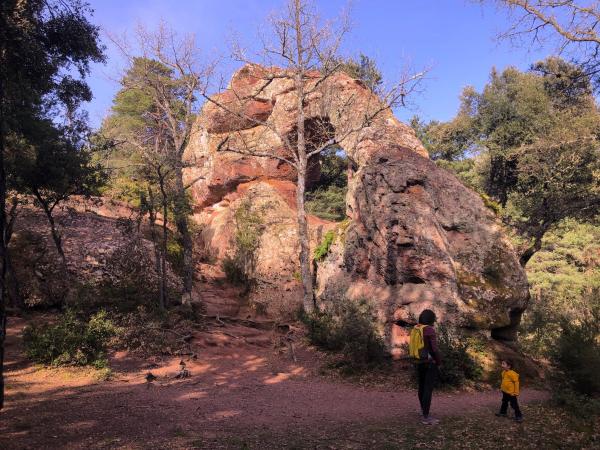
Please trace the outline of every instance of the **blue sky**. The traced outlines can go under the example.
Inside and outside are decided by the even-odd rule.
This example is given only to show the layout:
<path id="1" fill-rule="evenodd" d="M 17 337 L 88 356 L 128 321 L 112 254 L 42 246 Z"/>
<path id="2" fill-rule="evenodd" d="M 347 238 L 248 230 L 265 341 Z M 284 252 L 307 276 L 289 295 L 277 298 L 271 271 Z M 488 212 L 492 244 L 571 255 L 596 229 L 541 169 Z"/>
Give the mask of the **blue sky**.
<path id="1" fill-rule="evenodd" d="M 376 59 L 386 79 L 393 80 L 406 61 L 416 68 L 428 66 L 432 68 L 422 93 L 413 98 L 413 107 L 395 112 L 402 121 L 417 113 L 425 119 L 449 120 L 457 111 L 461 89 L 470 84 L 481 90 L 487 80 L 492 65 L 500 69 L 510 65 L 525 69 L 533 62 L 545 57 L 548 52 L 513 47 L 507 42 L 497 43 L 493 37 L 506 25 L 506 15 L 492 7 L 480 5 L 468 0 L 353 0 L 351 7 L 352 31 L 345 41 L 343 54 L 357 54 L 361 52 Z M 236 35 L 241 43 L 249 48 L 257 45 L 257 29 L 266 26 L 266 18 L 272 12 L 282 8 L 283 0 L 90 0 L 95 13 L 92 20 L 106 32 L 117 34 L 132 32 L 138 23 L 153 28 L 162 18 L 180 33 L 195 33 L 198 44 L 206 55 L 218 54 L 225 59 L 229 54 L 229 44 L 232 35 Z M 118 87 L 117 80 L 122 62 L 116 51 L 103 36 L 108 48 L 108 64 L 94 66 L 89 82 L 94 93 L 94 100 L 87 106 L 92 124 L 97 126 L 110 109 L 111 101 Z M 317 6 L 324 18 L 333 18 L 349 3 L 341 0 L 316 0 Z"/>

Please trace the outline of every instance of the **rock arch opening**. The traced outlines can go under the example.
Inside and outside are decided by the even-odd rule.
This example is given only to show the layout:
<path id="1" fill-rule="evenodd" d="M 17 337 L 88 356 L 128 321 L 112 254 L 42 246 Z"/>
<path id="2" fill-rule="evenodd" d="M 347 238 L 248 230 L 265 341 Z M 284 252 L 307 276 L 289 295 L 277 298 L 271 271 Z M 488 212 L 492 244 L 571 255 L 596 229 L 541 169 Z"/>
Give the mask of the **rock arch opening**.
<path id="1" fill-rule="evenodd" d="M 335 128 L 327 117 L 316 117 L 305 120 L 305 136 L 307 152 L 326 146 L 321 152 L 313 156 L 309 161 L 309 179 L 307 184 L 306 201 L 307 211 L 311 214 L 325 220 L 336 222 L 340 222 L 346 219 L 346 197 L 348 189 L 348 182 L 352 169 L 356 170 L 356 164 L 352 162 L 344 148 L 336 143 L 327 145 L 335 136 Z M 297 133 L 295 128 L 291 135 L 291 141 L 294 145 L 297 140 Z"/>

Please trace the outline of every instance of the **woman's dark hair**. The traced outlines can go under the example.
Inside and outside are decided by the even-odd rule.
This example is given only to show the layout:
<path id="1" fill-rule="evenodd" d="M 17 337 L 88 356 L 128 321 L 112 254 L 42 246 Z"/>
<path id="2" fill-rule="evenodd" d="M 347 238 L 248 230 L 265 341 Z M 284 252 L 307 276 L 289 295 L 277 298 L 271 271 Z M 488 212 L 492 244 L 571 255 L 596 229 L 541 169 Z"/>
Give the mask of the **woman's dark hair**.
<path id="1" fill-rule="evenodd" d="M 434 312 L 432 310 L 426 309 L 421 312 L 421 313 L 418 320 L 419 324 L 425 325 L 429 325 L 429 326 L 433 325 L 436 320 L 436 316 Z"/>

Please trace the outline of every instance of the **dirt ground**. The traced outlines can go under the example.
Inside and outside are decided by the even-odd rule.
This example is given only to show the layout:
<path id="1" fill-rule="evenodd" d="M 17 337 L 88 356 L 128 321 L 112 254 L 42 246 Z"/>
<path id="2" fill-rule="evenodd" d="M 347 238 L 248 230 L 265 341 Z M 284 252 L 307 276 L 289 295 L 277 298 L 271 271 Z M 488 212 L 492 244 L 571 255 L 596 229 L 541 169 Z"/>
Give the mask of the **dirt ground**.
<path id="1" fill-rule="evenodd" d="M 319 368 L 323 362 L 319 353 L 300 345 L 294 350 L 298 362 L 293 362 L 289 349 L 274 349 L 267 332 L 241 326 L 232 325 L 198 334 L 193 343 L 198 357 L 185 360 L 191 376 L 182 380 L 174 378 L 179 369 L 180 358 L 142 360 L 122 352 L 113 354 L 110 361 L 113 375 L 108 382 L 99 380 L 97 371 L 85 369 L 49 369 L 33 365 L 24 358 L 21 345 L 21 333 L 26 321 L 10 317 L 8 326 L 6 365 L 7 400 L 5 408 L 0 414 L 0 449 L 70 449 L 121 448 L 127 449 L 198 448 L 199 443 L 256 433 L 285 433 L 286 429 L 304 430 L 308 433 L 324 432 L 329 427 L 352 427 L 356 424 L 395 420 L 418 424 L 418 402 L 414 391 L 388 385 L 370 386 L 333 380 L 319 375 Z M 431 413 L 440 417 L 463 415 L 488 410 L 492 412 L 498 406 L 499 396 L 495 390 L 453 393 L 436 392 Z M 547 399 L 547 393 L 526 388 L 519 399 L 523 404 Z M 158 378 L 151 383 L 145 380 L 149 371 Z"/>

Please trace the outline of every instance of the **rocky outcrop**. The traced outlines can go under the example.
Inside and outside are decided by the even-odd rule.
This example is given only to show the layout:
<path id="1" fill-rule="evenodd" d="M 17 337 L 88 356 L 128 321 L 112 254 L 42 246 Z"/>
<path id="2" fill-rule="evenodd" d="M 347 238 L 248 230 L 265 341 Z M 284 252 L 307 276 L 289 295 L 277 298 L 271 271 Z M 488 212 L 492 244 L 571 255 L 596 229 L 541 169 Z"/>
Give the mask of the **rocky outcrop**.
<path id="1" fill-rule="evenodd" d="M 65 301 L 86 302 L 84 295 L 91 295 L 91 288 L 101 286 L 113 291 L 117 285 L 131 281 L 142 284 L 148 292 L 153 291 L 157 281 L 152 242 L 144 237 L 150 234 L 143 223 L 140 231 L 136 222 L 138 215 L 136 211 L 124 203 L 100 197 L 84 198 L 74 196 L 54 209 L 53 217 L 62 235 L 62 244 L 67 264 L 67 275 L 62 269 L 62 264 L 49 231 L 47 219 L 41 209 L 28 202 L 19 207 L 13 235 L 9 245 L 16 277 L 10 276 L 9 285 L 13 286 L 13 278 L 17 281 L 20 295 L 27 306 L 46 306 L 63 305 Z M 181 291 L 181 282 L 168 263 L 168 285 L 173 293 Z M 104 298 L 105 303 L 111 299 Z"/>
<path id="2" fill-rule="evenodd" d="M 347 206 L 348 222 L 339 228 L 338 237 L 325 260 L 319 263 L 316 276 L 318 300 L 324 304 L 333 297 L 368 298 L 374 302 L 392 348 L 404 341 L 399 328 L 391 324 L 395 320 L 408 320 L 426 307 L 433 308 L 441 318 L 467 328 L 491 331 L 499 339 L 513 339 L 520 315 L 528 302 L 528 289 L 526 276 L 492 212 L 486 208 L 480 197 L 430 160 L 411 128 L 399 122 L 361 82 L 341 73 L 322 81 L 315 72 L 308 81 L 307 91 L 311 92 L 306 107 L 306 128 L 324 130 L 339 141 L 350 160 Z M 292 82 L 281 69 L 247 65 L 235 74 L 228 89 L 206 105 L 200 117 L 194 138 L 185 155 L 193 167 L 185 172 L 187 180 L 192 183 L 197 216 L 204 225 L 204 239 L 219 256 L 225 253 L 230 241 L 222 231 L 231 225 L 231 210 L 235 201 L 250 192 L 259 193 L 264 202 L 274 201 L 276 214 L 259 257 L 263 277 L 280 276 L 293 270 L 297 244 L 294 221 L 293 183 L 296 175 L 281 159 L 255 158 L 240 154 L 245 147 L 257 152 L 286 156 L 282 139 L 294 140 L 296 97 Z M 224 145 L 239 152 L 223 152 Z M 367 127 L 362 126 L 366 117 L 372 117 Z"/>
<path id="3" fill-rule="evenodd" d="M 318 276 L 319 298 L 328 299 L 343 292 L 350 298 L 376 298 L 382 321 L 403 320 L 410 322 L 425 308 L 434 309 L 440 318 L 469 329 L 491 330 L 494 337 L 507 340 L 514 339 L 518 322 L 528 300 L 528 286 L 526 277 L 510 244 L 505 237 L 493 213 L 485 207 L 479 195 L 468 189 L 451 174 L 408 149 L 387 147 L 373 154 L 369 163 L 359 168 L 351 181 L 348 196 L 348 213 L 352 221 L 333 246 L 327 258 L 319 267 Z M 399 328 L 389 326 L 387 330 L 390 343 L 399 345 L 404 342 L 404 335 Z"/>

